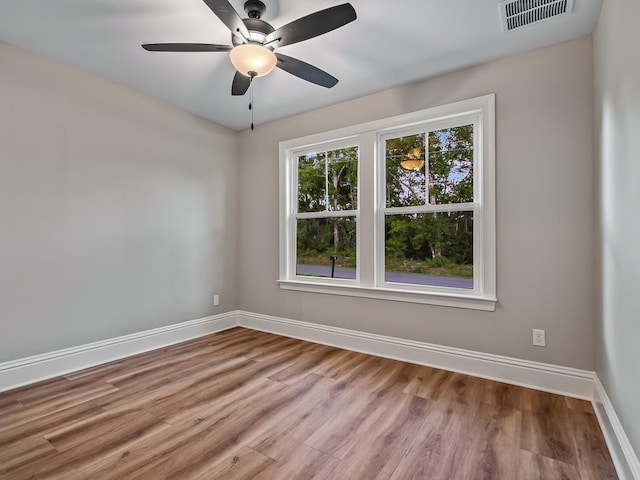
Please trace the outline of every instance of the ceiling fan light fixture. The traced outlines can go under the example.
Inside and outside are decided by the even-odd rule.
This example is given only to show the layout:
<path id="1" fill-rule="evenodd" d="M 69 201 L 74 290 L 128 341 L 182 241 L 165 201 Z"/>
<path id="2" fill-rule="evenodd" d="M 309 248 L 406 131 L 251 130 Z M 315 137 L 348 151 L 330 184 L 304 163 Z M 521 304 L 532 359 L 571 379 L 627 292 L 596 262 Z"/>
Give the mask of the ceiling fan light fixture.
<path id="1" fill-rule="evenodd" d="M 418 171 L 424 166 L 425 162 L 421 157 L 421 152 L 420 148 L 412 148 L 409 152 L 403 161 L 400 162 L 401 167 L 406 170 Z"/>
<path id="2" fill-rule="evenodd" d="M 237 71 L 247 76 L 261 77 L 270 73 L 275 67 L 277 63 L 277 58 L 273 51 L 266 47 L 255 43 L 248 43 L 235 46 L 231 51 L 230 56 L 231 63 Z"/>
<path id="3" fill-rule="evenodd" d="M 421 169 L 424 165 L 424 160 L 412 159 L 407 159 L 401 162 L 401 167 L 406 170 L 417 171 Z"/>

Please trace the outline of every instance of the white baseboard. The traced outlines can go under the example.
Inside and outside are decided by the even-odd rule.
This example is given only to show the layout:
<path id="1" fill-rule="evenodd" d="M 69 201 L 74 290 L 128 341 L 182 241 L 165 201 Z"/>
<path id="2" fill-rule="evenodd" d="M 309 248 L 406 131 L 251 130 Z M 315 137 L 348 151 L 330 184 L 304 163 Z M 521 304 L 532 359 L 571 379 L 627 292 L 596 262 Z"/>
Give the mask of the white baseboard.
<path id="1" fill-rule="evenodd" d="M 203 318 L 101 341 L 7 362 L 0 364 L 0 392 L 86 368 L 177 343 L 238 326 L 236 311 Z"/>
<path id="2" fill-rule="evenodd" d="M 593 384 L 594 372 L 553 365 L 479 352 L 339 328 L 247 312 L 237 311 L 240 326 L 286 336 L 408 362 L 430 366 L 512 384 L 589 400 L 593 399 Z"/>
<path id="3" fill-rule="evenodd" d="M 84 345 L 7 362 L 0 364 L 0 392 L 64 374 L 220 331 L 239 326 L 394 359 L 435 367 L 550 392 L 592 400 L 594 373 L 587 371 L 473 351 L 334 327 L 242 311 L 233 311 L 221 314 Z"/>
<path id="4" fill-rule="evenodd" d="M 640 462 L 637 455 L 634 451 L 621 423 L 609 398 L 597 375 L 594 379 L 594 393 L 593 404 L 596 414 L 618 474 L 621 480 L 640 480 Z"/>

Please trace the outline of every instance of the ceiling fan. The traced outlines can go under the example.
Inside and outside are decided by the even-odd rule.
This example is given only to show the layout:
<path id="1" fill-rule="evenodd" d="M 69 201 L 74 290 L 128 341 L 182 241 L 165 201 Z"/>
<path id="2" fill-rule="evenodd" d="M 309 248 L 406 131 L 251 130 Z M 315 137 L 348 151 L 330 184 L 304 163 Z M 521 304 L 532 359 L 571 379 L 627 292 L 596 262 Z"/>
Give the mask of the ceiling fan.
<path id="1" fill-rule="evenodd" d="M 306 81 L 328 88 L 337 84 L 338 80 L 327 72 L 298 59 L 274 52 L 276 48 L 300 42 L 329 32 L 356 20 L 356 13 L 351 4 L 347 3 L 328 8 L 300 18 L 277 29 L 261 19 L 266 10 L 264 3 L 259 0 L 247 0 L 243 7 L 249 18 L 242 19 L 227 0 L 202 0 L 231 31 L 231 45 L 192 43 L 155 43 L 141 45 L 146 50 L 159 52 L 230 52 L 230 59 L 236 70 L 232 85 L 232 95 L 245 95 L 253 79 L 270 73 L 276 66 L 285 71 Z"/>

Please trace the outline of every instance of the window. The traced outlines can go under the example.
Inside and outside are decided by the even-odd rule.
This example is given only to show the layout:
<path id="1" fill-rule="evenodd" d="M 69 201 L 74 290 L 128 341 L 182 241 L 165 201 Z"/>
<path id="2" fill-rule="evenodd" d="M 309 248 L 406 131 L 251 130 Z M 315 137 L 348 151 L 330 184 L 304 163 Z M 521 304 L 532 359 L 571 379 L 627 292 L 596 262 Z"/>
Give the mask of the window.
<path id="1" fill-rule="evenodd" d="M 331 294 L 346 295 L 488 310 L 495 310 L 495 212 L 494 95 L 490 95 L 396 117 L 281 143 L 281 199 L 280 288 Z"/>
<path id="2" fill-rule="evenodd" d="M 357 255 L 357 190 L 358 168 L 358 146 L 349 144 L 341 148 L 334 146 L 320 150 L 296 153 L 297 187 L 297 209 L 294 214 L 296 221 L 296 276 L 302 276 L 357 279 L 356 263 Z"/>

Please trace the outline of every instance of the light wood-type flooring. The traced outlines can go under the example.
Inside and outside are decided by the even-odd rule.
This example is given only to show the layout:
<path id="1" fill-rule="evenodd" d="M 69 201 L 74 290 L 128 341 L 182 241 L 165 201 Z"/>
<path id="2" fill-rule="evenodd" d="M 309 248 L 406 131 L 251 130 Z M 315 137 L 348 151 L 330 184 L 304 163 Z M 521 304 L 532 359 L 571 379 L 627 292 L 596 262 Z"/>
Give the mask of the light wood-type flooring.
<path id="1" fill-rule="evenodd" d="M 590 403 L 557 395 L 240 328 L 236 328 L 0 394 L 0 479 L 180 480 L 187 479 L 330 479 L 349 480 L 372 479 L 510 479 L 605 479 L 617 477 Z"/>

